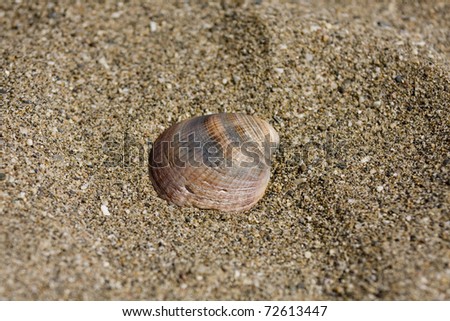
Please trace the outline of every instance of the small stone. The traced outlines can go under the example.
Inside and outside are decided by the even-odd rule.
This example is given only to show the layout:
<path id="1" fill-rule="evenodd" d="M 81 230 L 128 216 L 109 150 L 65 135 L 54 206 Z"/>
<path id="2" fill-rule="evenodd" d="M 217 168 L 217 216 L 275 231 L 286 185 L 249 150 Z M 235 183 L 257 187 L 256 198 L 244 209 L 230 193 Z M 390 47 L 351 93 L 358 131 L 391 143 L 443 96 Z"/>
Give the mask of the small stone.
<path id="1" fill-rule="evenodd" d="M 103 215 L 108 216 L 112 215 L 111 214 L 109 211 L 108 207 L 107 206 L 103 204 L 102 206 L 101 204 L 101 210 L 103 214 Z"/>
<path id="2" fill-rule="evenodd" d="M 83 184 L 80 188 L 82 189 L 80 190 L 85 190 L 89 187 L 89 183 L 85 183 L 87 184 Z"/>
<path id="3" fill-rule="evenodd" d="M 107 237 L 107 239 L 108 239 L 113 242 L 115 242 L 113 243 L 117 242 L 118 238 L 117 237 L 113 232 L 111 235 L 110 233 Z"/>
<path id="4" fill-rule="evenodd" d="M 377 26 L 383 28 L 390 28 L 391 26 L 388 22 L 384 21 L 380 21 L 382 20 L 378 21 L 377 22 Z"/>
<path id="5" fill-rule="evenodd" d="M 384 189 L 385 188 L 381 185 L 380 185 L 376 187 L 376 189 L 378 192 L 382 192 Z"/>
<path id="6" fill-rule="evenodd" d="M 23 127 L 20 127 L 19 129 L 20 133 L 24 135 L 28 135 L 28 129 Z"/>
<path id="7" fill-rule="evenodd" d="M 373 104 L 373 106 L 377 108 L 381 106 L 382 102 L 380 101 L 375 101 Z"/>
<path id="8" fill-rule="evenodd" d="M 340 162 L 336 164 L 336 167 L 340 169 L 345 169 L 347 167 L 345 163 L 341 162 Z"/>
<path id="9" fill-rule="evenodd" d="M 404 82 L 403 81 L 403 76 L 402 75 L 398 75 L 393 79 L 398 83 Z"/>
<path id="10" fill-rule="evenodd" d="M 0 181 L 5 180 L 6 176 L 6 174 L 1 172 L 0 173 Z"/>
<path id="11" fill-rule="evenodd" d="M 158 27 L 157 23 L 153 21 L 151 21 L 150 24 L 150 31 L 152 32 L 156 32 Z"/>
<path id="12" fill-rule="evenodd" d="M 110 67 L 107 62 L 105 57 L 101 57 L 98 61 L 105 69 L 109 70 L 110 68 Z"/>
<path id="13" fill-rule="evenodd" d="M 115 19 L 120 18 L 120 16 L 123 14 L 121 13 L 123 12 L 120 11 L 112 13 L 111 18 Z"/>
<path id="14" fill-rule="evenodd" d="M 119 88 L 119 92 L 122 94 L 129 94 L 130 91 L 129 88 L 125 87 L 123 88 Z"/>
<path id="15" fill-rule="evenodd" d="M 312 257 L 312 253 L 310 251 L 306 251 L 304 254 L 305 258 L 310 259 Z"/>
<path id="16" fill-rule="evenodd" d="M 31 139 L 27 139 L 26 143 L 27 143 L 28 146 L 33 146 L 33 140 Z"/>
<path id="17" fill-rule="evenodd" d="M 274 68 L 274 71 L 279 74 L 280 74 L 280 75 L 284 73 L 284 69 L 282 68 Z"/>
<path id="18" fill-rule="evenodd" d="M 368 163 L 370 161 L 371 157 L 370 156 L 366 156 L 364 157 L 359 161 L 364 164 L 364 163 Z"/>
<path id="19" fill-rule="evenodd" d="M 278 124 L 283 125 L 284 125 L 283 119 L 276 115 L 274 115 L 273 118 Z"/>

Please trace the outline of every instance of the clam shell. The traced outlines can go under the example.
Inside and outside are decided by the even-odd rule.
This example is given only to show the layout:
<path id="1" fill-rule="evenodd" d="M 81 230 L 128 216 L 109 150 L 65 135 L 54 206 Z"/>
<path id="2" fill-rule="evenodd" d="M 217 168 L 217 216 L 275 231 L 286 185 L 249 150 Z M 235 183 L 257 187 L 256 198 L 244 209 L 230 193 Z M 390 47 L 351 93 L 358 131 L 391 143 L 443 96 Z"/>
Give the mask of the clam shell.
<path id="1" fill-rule="evenodd" d="M 279 136 L 270 124 L 254 116 L 239 114 L 222 113 L 195 117 L 176 124 L 164 131 L 155 142 L 149 156 L 149 169 L 151 180 L 156 191 L 160 197 L 180 206 L 193 206 L 206 209 L 215 209 L 225 211 L 242 211 L 250 208 L 263 196 L 270 177 L 270 160 L 271 156 L 279 144 Z"/>

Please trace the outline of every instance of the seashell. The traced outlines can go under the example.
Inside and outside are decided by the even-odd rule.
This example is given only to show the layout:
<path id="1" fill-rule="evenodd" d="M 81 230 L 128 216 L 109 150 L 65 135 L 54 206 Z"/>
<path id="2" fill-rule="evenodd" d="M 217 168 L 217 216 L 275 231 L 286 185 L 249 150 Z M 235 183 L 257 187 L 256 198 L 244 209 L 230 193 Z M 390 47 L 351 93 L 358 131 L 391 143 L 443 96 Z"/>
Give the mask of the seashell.
<path id="1" fill-rule="evenodd" d="M 180 122 L 165 130 L 155 142 L 149 156 L 149 170 L 151 180 L 156 191 L 160 197 L 180 206 L 193 206 L 205 209 L 213 209 L 225 211 L 240 211 L 249 209 L 263 196 L 270 177 L 270 157 L 279 145 L 279 136 L 270 124 L 256 117 L 242 114 L 221 113 L 196 117 Z"/>

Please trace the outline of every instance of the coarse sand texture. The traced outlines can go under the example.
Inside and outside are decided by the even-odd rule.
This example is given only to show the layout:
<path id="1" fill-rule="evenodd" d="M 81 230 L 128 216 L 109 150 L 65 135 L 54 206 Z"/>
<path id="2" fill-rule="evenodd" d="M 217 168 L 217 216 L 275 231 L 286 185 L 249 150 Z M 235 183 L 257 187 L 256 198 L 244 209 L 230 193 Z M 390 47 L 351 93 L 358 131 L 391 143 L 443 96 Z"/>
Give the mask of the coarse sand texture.
<path id="1" fill-rule="evenodd" d="M 57 1 L 1 1 L 0 10 L 1 167 L 0 172 L 0 299 L 7 300 L 450 300 L 450 72 L 450 1 L 164 1 Z M 270 123 L 279 134 L 280 145 L 272 161 L 271 177 L 263 198 L 248 211 L 230 212 L 175 206 L 157 196 L 149 177 L 148 158 L 152 143 L 166 128 L 191 117 L 221 112 L 251 114 Z"/>

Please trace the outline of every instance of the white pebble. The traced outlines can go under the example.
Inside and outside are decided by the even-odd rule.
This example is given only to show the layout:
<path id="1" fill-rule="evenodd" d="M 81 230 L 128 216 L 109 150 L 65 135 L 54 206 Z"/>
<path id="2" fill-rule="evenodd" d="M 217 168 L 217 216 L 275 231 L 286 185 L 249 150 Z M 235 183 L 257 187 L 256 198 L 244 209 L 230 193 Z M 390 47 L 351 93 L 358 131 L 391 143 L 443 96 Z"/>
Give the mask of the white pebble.
<path id="1" fill-rule="evenodd" d="M 130 88 L 125 87 L 124 88 L 120 88 L 119 91 L 121 94 L 128 94 L 130 90 L 128 89 Z"/>
<path id="2" fill-rule="evenodd" d="M 107 206 L 105 205 L 101 205 L 101 209 L 102 213 L 106 216 L 110 216 L 111 215 Z"/>
<path id="3" fill-rule="evenodd" d="M 27 142 L 26 142 L 28 146 L 33 146 L 33 140 L 31 139 L 27 139 Z"/>
<path id="4" fill-rule="evenodd" d="M 382 192 L 384 189 L 385 188 L 381 185 L 380 185 L 376 187 L 376 189 L 378 192 Z"/>
<path id="5" fill-rule="evenodd" d="M 105 69 L 109 70 L 110 68 L 110 67 L 107 62 L 105 57 L 101 57 L 98 61 Z"/>
<path id="6" fill-rule="evenodd" d="M 310 251 L 306 251 L 304 254 L 305 258 L 310 259 L 312 257 L 312 253 Z"/>
<path id="7" fill-rule="evenodd" d="M 284 69 L 282 68 L 274 68 L 275 69 L 273 70 L 279 74 L 283 74 L 284 73 Z"/>
<path id="8" fill-rule="evenodd" d="M 21 134 L 28 135 L 28 129 L 23 127 L 20 127 L 19 130 Z"/>
<path id="9" fill-rule="evenodd" d="M 155 32 L 157 31 L 157 27 L 158 27 L 156 22 L 152 21 L 150 23 L 150 28 L 151 32 Z"/>
<path id="10" fill-rule="evenodd" d="M 420 46 L 418 47 L 422 47 L 426 45 L 426 42 L 424 41 L 420 41 L 418 42 L 413 42 L 413 45 Z"/>
<path id="11" fill-rule="evenodd" d="M 360 162 L 363 163 L 368 163 L 370 161 L 371 157 L 370 156 L 366 156 L 362 158 Z"/>
<path id="12" fill-rule="evenodd" d="M 112 13 L 111 18 L 115 19 L 120 18 L 120 16 L 123 14 L 121 13 L 123 12 L 120 11 Z"/>

